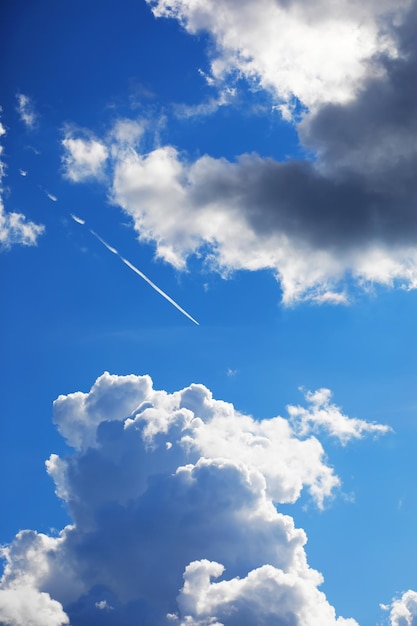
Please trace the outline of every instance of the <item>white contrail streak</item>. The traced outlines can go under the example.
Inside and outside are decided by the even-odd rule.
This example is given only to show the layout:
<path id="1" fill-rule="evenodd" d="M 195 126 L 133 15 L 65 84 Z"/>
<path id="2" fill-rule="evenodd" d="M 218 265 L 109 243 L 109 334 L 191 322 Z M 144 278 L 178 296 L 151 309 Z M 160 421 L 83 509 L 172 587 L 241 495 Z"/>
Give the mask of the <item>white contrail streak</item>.
<path id="1" fill-rule="evenodd" d="M 78 217 L 73 214 L 70 214 L 73 220 L 79 224 L 84 225 L 85 225 L 85 221 Z"/>
<path id="2" fill-rule="evenodd" d="M 120 258 L 120 260 L 139 276 L 146 282 L 156 291 L 196 325 L 200 323 L 197 321 L 167 294 L 154 283 L 141 271 L 121 255 L 115 248 L 110 245 L 100 236 L 93 230 L 87 227 L 90 233 L 111 252 Z M 86 225 L 84 220 L 72 214 L 71 215 L 74 221 L 81 225 Z"/>
<path id="3" fill-rule="evenodd" d="M 137 268 L 127 260 L 120 255 L 118 255 L 123 262 L 131 269 L 142 278 L 154 289 L 181 312 L 193 322 L 197 325 L 200 323 L 197 321 L 189 314 L 179 305 L 167 294 L 162 290 L 154 283 L 143 273 Z"/>
<path id="4" fill-rule="evenodd" d="M 115 248 L 111 246 L 94 231 L 91 229 L 89 229 L 90 233 L 100 241 L 109 251 L 118 256 L 120 257 L 118 258 L 122 258 L 119 253 Z"/>

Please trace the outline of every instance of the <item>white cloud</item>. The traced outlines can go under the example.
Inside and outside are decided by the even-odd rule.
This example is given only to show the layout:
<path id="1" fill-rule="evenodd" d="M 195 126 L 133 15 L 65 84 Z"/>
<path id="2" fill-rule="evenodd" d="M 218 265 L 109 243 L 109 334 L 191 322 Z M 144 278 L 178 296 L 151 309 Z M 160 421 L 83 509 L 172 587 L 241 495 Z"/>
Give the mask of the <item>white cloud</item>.
<path id="1" fill-rule="evenodd" d="M 112 606 L 108 604 L 106 600 L 102 600 L 97 602 L 96 601 L 95 606 L 100 610 L 104 610 L 109 611 L 113 610 L 113 608 Z"/>
<path id="2" fill-rule="evenodd" d="M 54 421 L 69 444 L 82 450 L 97 446 L 97 428 L 106 420 L 123 420 L 126 433 L 139 429 L 147 445 L 152 446 L 163 436 L 172 444 L 169 455 L 162 458 L 169 463 L 172 456 L 178 465 L 170 467 L 172 472 L 180 464 L 195 462 L 201 457 L 210 458 L 219 457 L 241 462 L 255 468 L 263 474 L 269 494 L 276 502 L 294 502 L 305 485 L 320 506 L 339 484 L 339 480 L 325 463 L 323 447 L 315 437 L 300 440 L 295 436 L 287 420 L 281 417 L 260 421 L 238 413 L 231 404 L 213 399 L 210 390 L 199 384 L 170 395 L 154 390 L 149 376 L 137 377 L 133 375 L 121 377 L 106 373 L 98 379 L 88 394 L 79 392 L 59 397 L 54 404 Z M 57 478 L 56 482 L 60 491 L 67 493 L 68 487 L 65 482 L 65 470 L 60 459 L 53 457 L 50 462 L 50 470 Z"/>
<path id="3" fill-rule="evenodd" d="M 406 0 L 397 2 L 351 1 L 343 0 L 336 3 L 326 0 L 279 2 L 272 0 L 198 0 L 147 0 L 155 16 L 176 18 L 192 35 L 206 30 L 214 40 L 215 45 L 211 61 L 212 77 L 219 81 L 227 80 L 237 74 L 272 92 L 289 112 L 294 97 L 310 109 L 326 102 L 344 102 L 352 98 L 372 70 L 366 65 L 372 55 L 386 51 L 396 54 L 394 39 L 384 29 L 384 16 L 390 21 L 395 13 L 401 14 L 401 9 L 409 4 Z"/>
<path id="4" fill-rule="evenodd" d="M 46 190 L 45 189 L 45 193 L 50 200 L 54 202 L 57 202 L 58 198 L 53 194 L 52 194 Z"/>
<path id="5" fill-rule="evenodd" d="M 7 212 L 4 206 L 3 199 L 4 191 L 2 181 L 5 175 L 5 164 L 3 160 L 3 146 L 0 144 L 0 248 L 7 249 L 16 244 L 21 245 L 36 245 L 38 238 L 44 231 L 44 226 L 28 220 L 23 214 L 16 212 Z M 0 137 L 4 135 L 6 131 L 0 121 Z"/>
<path id="6" fill-rule="evenodd" d="M 379 435 L 387 433 L 392 430 L 389 426 L 375 423 L 371 423 L 357 418 L 350 418 L 344 415 L 339 407 L 330 403 L 332 395 L 330 390 L 325 388 L 312 392 L 309 391 L 305 393 L 305 397 L 310 406 L 307 408 L 299 406 L 288 406 L 287 409 L 290 416 L 291 425 L 296 433 L 301 436 L 306 436 L 312 433 L 322 430 L 326 432 L 332 437 L 337 438 L 344 446 L 352 439 L 360 439 L 369 434 Z"/>
<path id="7" fill-rule="evenodd" d="M 44 231 L 44 226 L 28 220 L 23 214 L 15 212 L 6 212 L 0 198 L 0 247 L 7 249 L 14 245 L 24 245 L 31 246 L 36 245 L 39 237 Z"/>
<path id="8" fill-rule="evenodd" d="M 17 110 L 23 123 L 30 129 L 32 129 L 36 126 L 37 122 L 37 116 L 33 104 L 31 100 L 27 95 L 20 93 L 16 94 L 17 102 Z"/>
<path id="9" fill-rule="evenodd" d="M 103 168 L 108 157 L 108 151 L 105 145 L 97 140 L 92 138 L 84 139 L 72 137 L 71 133 L 67 133 L 62 143 L 66 151 L 63 160 L 64 176 L 75 183 L 93 177 L 100 177 L 103 173 Z"/>
<path id="10" fill-rule="evenodd" d="M 353 619 L 336 618 L 335 610 L 327 601 L 325 595 L 317 589 L 317 580 L 300 577 L 295 574 L 283 571 L 270 565 L 266 565 L 251 571 L 245 578 L 236 578 L 219 582 L 211 582 L 210 578 L 217 578 L 223 574 L 225 568 L 219 563 L 202 560 L 187 565 L 184 576 L 184 585 L 178 599 L 181 617 L 180 622 L 181 626 L 208 626 L 214 624 L 228 626 L 267 626 L 274 624 L 331 626 L 336 625 L 357 626 L 357 622 Z"/>
<path id="11" fill-rule="evenodd" d="M 176 17 L 191 34 L 206 29 L 218 43 L 211 69 L 218 76 L 224 76 L 230 71 L 254 79 L 273 94 L 274 104 L 287 118 L 299 109 L 296 98 L 309 108 L 297 125 L 300 142 L 315 158 L 280 162 L 250 153 L 236 158 L 235 162 L 206 155 L 192 161 L 175 147 L 153 142 L 157 147 L 144 154 L 136 124 L 141 130 L 147 126 L 134 120 L 132 129 L 123 121 L 131 142 L 120 142 L 114 129 L 99 144 L 102 155 L 110 153 L 106 183 L 110 198 L 129 215 L 140 240 L 154 243 L 157 256 L 179 269 L 185 269 L 190 256 L 197 255 L 207 267 L 226 276 L 236 270 L 270 269 L 281 284 L 284 304 L 290 305 L 304 299 L 321 304 L 349 304 L 353 287 L 369 290 L 375 285 L 413 289 L 417 288 L 417 220 L 414 208 L 417 189 L 415 170 L 417 151 L 413 139 L 417 116 L 417 91 L 412 80 L 417 68 L 417 10 L 414 2 L 343 1 L 336 3 L 329 0 L 257 1 L 151 0 L 154 15 Z M 74 138 L 79 149 L 79 164 L 88 146 L 88 141 Z M 72 144 L 65 144 L 67 163 L 74 161 Z M 194 109 L 203 113 L 205 104 Z"/>
<path id="12" fill-rule="evenodd" d="M 321 233 L 319 221 L 314 225 L 314 210 L 309 214 L 309 198 L 291 215 L 287 209 L 286 182 L 280 192 L 280 178 L 287 166 L 252 155 L 243 156 L 237 163 L 205 156 L 189 164 L 173 147 L 165 146 L 144 155 L 123 152 L 114 164 L 112 198 L 133 220 L 134 226 L 141 240 L 156 242 L 156 254 L 179 269 L 185 269 L 188 256 L 205 250 L 207 265 L 227 275 L 231 271 L 242 269 L 252 270 L 271 269 L 282 284 L 284 303 L 291 304 L 303 298 L 323 303 L 346 304 L 349 300 L 345 280 L 350 277 L 365 287 L 377 283 L 389 286 L 400 283 L 408 288 L 415 288 L 417 281 L 417 250 L 414 246 L 401 244 L 391 246 L 371 240 L 348 251 L 331 243 L 318 246 L 315 241 L 305 240 L 304 228 L 308 238 L 310 228 Z M 270 208 L 272 224 L 263 226 Z M 315 181 L 306 179 L 307 189 Z M 272 190 L 276 186 L 275 197 Z"/>
<path id="13" fill-rule="evenodd" d="M 68 617 L 64 612 L 60 603 L 50 598 L 49 594 L 45 593 L 39 592 L 29 587 L 22 586 L 3 590 L 0 589 L 0 622 L 6 626 L 59 626 L 70 623 Z"/>
<path id="14" fill-rule="evenodd" d="M 275 503 L 295 501 L 305 487 L 320 506 L 340 482 L 326 462 L 322 444 L 313 436 L 298 438 L 289 421 L 281 417 L 259 421 L 237 412 L 231 404 L 214 399 L 208 389 L 198 384 L 173 393 L 154 390 L 150 377 L 102 375 L 88 393 L 78 392 L 56 399 L 53 417 L 60 432 L 76 450 L 64 459 L 52 454 L 46 466 L 55 482 L 57 493 L 65 501 L 74 522 L 56 538 L 32 531 L 21 531 L 3 551 L 6 565 L 0 587 L 5 592 L 26 588 L 39 599 L 56 601 L 57 625 L 76 614 L 79 626 L 94 624 L 98 614 L 105 615 L 108 624 L 163 626 L 169 623 L 204 625 L 219 620 L 224 626 L 283 623 L 304 626 L 355 624 L 354 620 L 339 620 L 319 588 L 323 576 L 308 566 L 305 549 L 306 535 L 302 529 L 297 529 L 292 518 L 279 512 Z M 210 577 L 221 575 L 224 566 L 228 579 L 210 583 Z M 16 603 L 22 610 L 23 598 Z"/>
<path id="15" fill-rule="evenodd" d="M 417 622 L 417 591 L 409 590 L 398 599 L 393 601 L 391 606 L 390 619 L 391 626 L 416 626 Z"/>

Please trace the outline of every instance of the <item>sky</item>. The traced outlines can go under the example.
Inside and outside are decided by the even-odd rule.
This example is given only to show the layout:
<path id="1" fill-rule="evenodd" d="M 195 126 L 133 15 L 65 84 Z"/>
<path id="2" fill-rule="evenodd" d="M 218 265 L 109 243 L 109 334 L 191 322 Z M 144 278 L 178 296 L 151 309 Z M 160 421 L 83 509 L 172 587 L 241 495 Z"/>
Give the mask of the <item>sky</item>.
<path id="1" fill-rule="evenodd" d="M 0 625 L 18 626 L 417 626 L 417 509 L 415 449 L 417 440 L 416 332 L 417 306 L 417 87 L 417 2 L 412 0 L 162 0 L 37 0 L 3 0 L 0 9 L 0 271 L 1 291 L 0 544 L 1 548 Z"/>

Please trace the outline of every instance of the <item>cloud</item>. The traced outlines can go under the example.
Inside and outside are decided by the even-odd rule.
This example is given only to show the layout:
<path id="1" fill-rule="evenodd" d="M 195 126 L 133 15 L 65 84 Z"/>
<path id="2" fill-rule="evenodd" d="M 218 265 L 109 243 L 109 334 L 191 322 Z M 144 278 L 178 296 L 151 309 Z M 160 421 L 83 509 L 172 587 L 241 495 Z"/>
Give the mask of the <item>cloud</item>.
<path id="1" fill-rule="evenodd" d="M 20 93 L 16 94 L 17 104 L 17 110 L 22 121 L 29 129 L 33 129 L 37 123 L 37 116 L 31 99 L 27 95 Z"/>
<path id="2" fill-rule="evenodd" d="M 44 226 L 28 220 L 23 214 L 16 212 L 7 212 L 4 206 L 3 198 L 4 192 L 2 181 L 5 175 L 5 171 L 6 167 L 2 157 L 4 148 L 0 144 L 0 249 L 8 249 L 14 245 L 36 245 L 38 238 L 44 231 Z M 4 126 L 0 123 L 0 139 L 6 132 Z"/>
<path id="3" fill-rule="evenodd" d="M 79 182 L 92 177 L 98 177 L 102 176 L 104 166 L 108 156 L 108 150 L 104 144 L 92 138 L 86 139 L 74 138 L 69 134 L 61 141 L 65 149 L 65 154 L 62 161 L 64 170 L 64 176 L 74 182 Z"/>
<path id="4" fill-rule="evenodd" d="M 398 599 L 394 600 L 391 606 L 390 617 L 390 622 L 391 626 L 415 626 L 417 623 L 417 592 L 409 590 Z"/>
<path id="5" fill-rule="evenodd" d="M 417 153 L 413 139 L 417 115 L 417 91 L 413 85 L 417 64 L 417 5 L 382 3 L 330 3 L 316 0 L 313 13 L 304 2 L 269 2 L 220 3 L 222 10 L 210 11 L 210 0 L 195 4 L 180 0 L 169 5 L 162 1 L 151 4 L 156 15 L 175 15 L 191 33 L 206 28 L 214 35 L 224 56 L 230 47 L 227 26 L 244 48 L 245 36 L 252 30 L 263 49 L 247 52 L 255 65 L 268 47 L 275 69 L 281 66 L 270 38 L 261 36 L 267 23 L 276 40 L 286 36 L 281 13 L 320 34 L 324 25 L 332 38 L 338 31 L 327 27 L 336 19 L 352 33 L 351 20 L 360 20 L 371 49 L 366 54 L 359 44 L 352 61 L 363 69 L 354 80 L 346 79 L 343 63 L 326 48 L 329 61 L 336 61 L 337 77 L 347 86 L 348 94 L 323 87 L 321 77 L 317 91 L 322 97 L 297 94 L 295 88 L 274 86 L 278 107 L 287 90 L 309 107 L 296 126 L 303 146 L 310 152 L 312 158 L 280 162 L 254 153 L 241 155 L 232 161 L 206 155 L 194 160 L 171 145 L 160 145 L 146 154 L 138 144 L 126 151 L 105 138 L 113 157 L 109 163 L 108 194 L 131 218 L 140 240 L 155 243 L 157 256 L 179 269 L 185 269 L 189 256 L 199 255 L 208 267 L 226 276 L 236 270 L 270 269 L 280 282 L 285 305 L 306 299 L 322 304 L 348 304 L 354 286 L 368 289 L 376 285 L 414 289 L 417 285 L 417 222 L 415 213 Z M 293 38 L 313 58 L 309 37 Z M 229 62 L 240 72 L 237 56 L 230 54 Z M 314 84 L 314 68 L 306 65 L 310 84 Z M 293 68 L 295 51 L 288 47 L 288 61 Z M 345 49 L 339 38 L 337 51 Z M 260 84 L 269 84 L 265 75 Z M 322 33 L 325 46 L 330 45 Z"/>
<path id="6" fill-rule="evenodd" d="M 54 202 L 57 202 L 58 198 L 53 194 L 52 194 L 46 190 L 45 189 L 45 193 L 50 200 Z"/>
<path id="7" fill-rule="evenodd" d="M 376 423 L 372 423 L 356 418 L 350 418 L 344 415 L 339 407 L 330 403 L 332 395 L 330 389 L 320 389 L 314 392 L 309 391 L 305 393 L 305 398 L 310 405 L 308 408 L 297 406 L 291 406 L 287 407 L 293 429 L 298 435 L 304 436 L 321 431 L 327 432 L 332 437 L 336 438 L 344 445 L 352 439 L 361 439 L 366 434 L 372 434 L 379 435 L 389 433 L 392 429 L 388 426 Z"/>
<path id="8" fill-rule="evenodd" d="M 326 102 L 345 102 L 353 97 L 373 70 L 366 62 L 374 55 L 383 52 L 396 56 L 395 40 L 384 26 L 384 19 L 391 20 L 395 14 L 400 15 L 409 2 L 377 2 L 370 0 L 363 2 L 342 0 L 336 4 L 330 0 L 316 0 L 309 2 L 302 0 L 285 1 L 266 0 L 258 1 L 202 0 L 197 3 L 190 0 L 147 0 L 155 16 L 174 18 L 191 34 L 207 31 L 214 43 L 211 59 L 211 74 L 215 81 L 226 81 L 236 75 L 244 77 L 256 85 L 271 92 L 278 101 L 291 107 L 295 98 L 307 108 L 314 108 Z"/>
<path id="9" fill-rule="evenodd" d="M 266 626 L 274 624 L 284 625 L 297 624 L 346 625 L 357 626 L 357 622 L 353 619 L 336 618 L 334 608 L 329 605 L 324 594 L 318 590 L 314 581 L 299 577 L 268 565 L 253 570 L 244 578 L 236 578 L 219 582 L 211 582 L 210 578 L 217 578 L 223 574 L 225 568 L 219 563 L 202 560 L 191 563 L 186 569 L 184 576 L 184 585 L 178 598 L 181 615 L 181 620 L 172 620 L 184 626 L 208 626 L 213 623 L 213 616 L 222 624 L 229 626 Z"/>
<path id="10" fill-rule="evenodd" d="M 70 624 L 68 618 L 65 614 L 60 603 L 50 598 L 49 594 L 36 591 L 29 587 L 23 586 L 4 590 L 0 590 L 0 622 L 8 626 L 60 626 L 66 624 Z"/>
<path id="11" fill-rule="evenodd" d="M 29 596 L 17 595 L 13 615 L 22 615 L 24 601 L 42 601 L 57 613 L 55 624 L 73 623 L 82 626 L 103 624 L 161 626 L 174 623 L 201 626 L 214 623 L 229 626 L 248 624 L 310 626 L 356 625 L 356 621 L 339 618 L 320 590 L 323 576 L 307 564 L 305 531 L 296 527 L 292 518 L 279 512 L 279 503 L 295 502 L 306 489 L 320 507 L 341 483 L 327 462 L 323 447 L 314 435 L 299 437 L 288 420 L 282 417 L 260 420 L 239 413 L 231 404 L 214 399 L 206 386 L 194 384 L 174 393 L 154 389 L 149 376 L 117 376 L 106 373 L 97 379 L 89 393 L 78 392 L 57 398 L 54 404 L 54 422 L 73 450 L 64 459 L 52 454 L 46 466 L 55 483 L 57 495 L 64 501 L 74 522 L 55 537 L 27 530 L 19 532 L 13 542 L 2 550 L 6 563 L 0 587 L 5 592 L 30 589 Z M 16 617 L 16 626 L 26 623 Z"/>

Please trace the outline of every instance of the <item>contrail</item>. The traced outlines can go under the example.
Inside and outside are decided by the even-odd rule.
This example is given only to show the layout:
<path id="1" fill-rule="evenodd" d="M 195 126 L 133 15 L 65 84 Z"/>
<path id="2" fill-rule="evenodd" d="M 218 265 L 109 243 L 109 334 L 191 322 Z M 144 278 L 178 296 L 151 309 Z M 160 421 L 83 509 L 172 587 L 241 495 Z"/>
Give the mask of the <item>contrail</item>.
<path id="1" fill-rule="evenodd" d="M 87 227 L 85 221 L 73 214 L 70 214 L 74 221 L 81 225 L 86 226 L 91 234 L 111 252 L 120 258 L 120 260 L 145 281 L 156 291 L 196 325 L 200 324 L 167 294 L 154 283 L 141 271 L 121 255 L 115 248 L 110 245 L 100 236 L 93 230 Z"/>
<path id="2" fill-rule="evenodd" d="M 79 224 L 84 225 L 85 225 L 85 221 L 78 217 L 73 214 L 70 214 L 73 220 Z"/>

